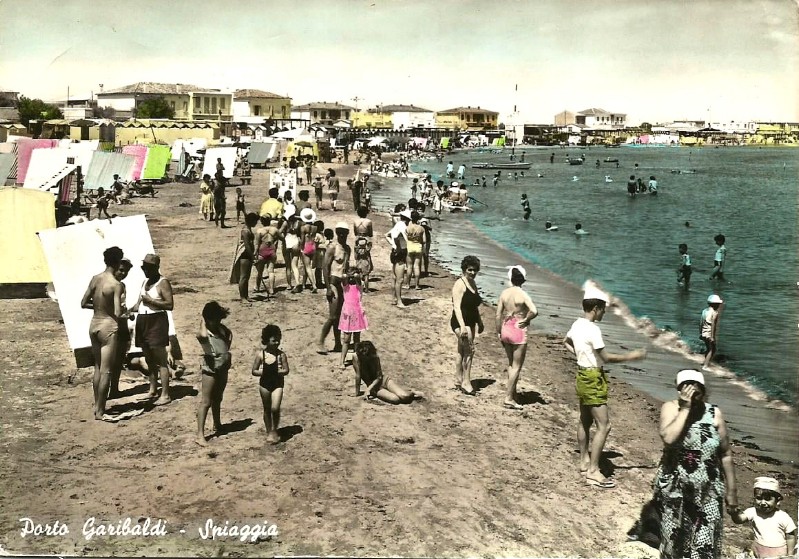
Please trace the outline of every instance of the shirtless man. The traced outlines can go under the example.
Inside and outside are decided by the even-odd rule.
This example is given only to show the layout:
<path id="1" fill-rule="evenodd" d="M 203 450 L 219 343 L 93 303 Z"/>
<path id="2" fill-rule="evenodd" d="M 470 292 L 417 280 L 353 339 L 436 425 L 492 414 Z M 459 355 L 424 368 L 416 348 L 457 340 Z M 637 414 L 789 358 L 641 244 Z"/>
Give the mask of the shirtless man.
<path id="1" fill-rule="evenodd" d="M 277 244 L 280 237 L 280 231 L 276 225 L 276 220 L 273 220 L 269 214 L 260 217 L 261 226 L 255 230 L 254 245 L 256 248 L 256 292 L 260 289 L 263 284 L 264 270 L 266 269 L 268 283 L 266 287 L 267 299 L 274 297 L 275 285 L 275 275 L 274 270 L 277 258 Z"/>
<path id="2" fill-rule="evenodd" d="M 81 308 L 94 310 L 89 329 L 95 368 L 93 379 L 94 407 L 95 420 L 103 420 L 105 413 L 105 406 L 109 390 L 111 374 L 117 351 L 118 318 L 123 314 L 122 305 L 122 284 L 116 279 L 115 274 L 120 267 L 124 252 L 118 247 L 114 246 L 104 251 L 103 255 L 106 268 L 102 273 L 93 276 L 81 301 Z"/>
<path id="3" fill-rule="evenodd" d="M 343 304 L 343 296 L 342 279 L 348 270 L 351 249 L 347 244 L 347 237 L 349 233 L 349 225 L 344 222 L 338 222 L 335 227 L 336 241 L 327 249 L 323 266 L 323 274 L 327 290 L 329 317 L 323 325 L 316 353 L 327 354 L 324 343 L 332 327 L 334 334 L 334 352 L 342 349 L 340 333 L 338 326 Z"/>
<path id="4" fill-rule="evenodd" d="M 506 352 L 508 360 L 508 380 L 506 390 L 506 396 L 502 406 L 509 409 L 519 410 L 523 407 L 516 401 L 517 397 L 516 388 L 525 358 L 527 347 L 527 329 L 529 322 L 538 315 L 537 308 L 527 293 L 520 287 L 526 279 L 526 272 L 522 266 L 510 266 L 508 272 L 508 279 L 512 285 L 504 290 L 501 294 L 497 305 L 496 320 L 496 332 Z"/>
<path id="5" fill-rule="evenodd" d="M 142 349 L 149 373 L 150 383 L 149 397 L 154 398 L 158 395 L 158 381 L 160 376 L 162 388 L 161 396 L 155 402 L 156 406 L 170 403 L 169 382 L 170 374 L 168 366 L 167 348 L 169 344 L 169 325 L 167 311 L 173 310 L 174 305 L 172 288 L 170 282 L 160 274 L 160 258 L 154 254 L 147 254 L 142 261 L 142 269 L 146 278 L 141 290 L 139 299 L 133 310 L 138 313 L 135 344 Z"/>

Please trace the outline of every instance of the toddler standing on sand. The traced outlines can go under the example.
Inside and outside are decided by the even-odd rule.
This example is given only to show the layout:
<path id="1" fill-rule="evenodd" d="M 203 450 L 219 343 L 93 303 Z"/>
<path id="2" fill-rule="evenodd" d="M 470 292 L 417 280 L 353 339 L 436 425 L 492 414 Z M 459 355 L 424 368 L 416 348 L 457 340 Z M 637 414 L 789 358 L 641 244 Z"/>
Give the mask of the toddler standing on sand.
<path id="1" fill-rule="evenodd" d="M 263 406 L 263 418 L 268 442 L 275 444 L 280 443 L 280 437 L 278 433 L 284 384 L 284 377 L 289 374 L 289 367 L 286 354 L 280 350 L 282 335 L 280 328 L 273 324 L 269 324 L 262 329 L 261 338 L 261 344 L 256 350 L 252 368 L 252 376 L 260 376 L 259 390 Z"/>
<path id="2" fill-rule="evenodd" d="M 211 301 L 204 306 L 202 313 L 203 320 L 197 334 L 197 338 L 203 350 L 203 361 L 201 365 L 201 399 L 197 414 L 198 430 L 197 443 L 203 446 L 207 444 L 204 431 L 208 410 L 211 409 L 212 413 L 215 433 L 222 432 L 221 414 L 221 403 L 228 379 L 228 373 L 231 366 L 231 360 L 230 347 L 232 343 L 232 332 L 222 322 L 229 314 L 228 309 L 224 308 L 216 301 Z"/>
<path id="3" fill-rule="evenodd" d="M 776 479 L 769 477 L 757 477 L 754 483 L 754 506 L 741 511 L 738 507 L 731 507 L 729 513 L 733 521 L 737 524 L 749 522 L 754 532 L 755 539 L 752 550 L 757 558 L 789 556 L 795 554 L 795 548 L 797 540 L 797 527 L 790 515 L 779 509 L 779 504 L 782 500 L 779 483 Z"/>

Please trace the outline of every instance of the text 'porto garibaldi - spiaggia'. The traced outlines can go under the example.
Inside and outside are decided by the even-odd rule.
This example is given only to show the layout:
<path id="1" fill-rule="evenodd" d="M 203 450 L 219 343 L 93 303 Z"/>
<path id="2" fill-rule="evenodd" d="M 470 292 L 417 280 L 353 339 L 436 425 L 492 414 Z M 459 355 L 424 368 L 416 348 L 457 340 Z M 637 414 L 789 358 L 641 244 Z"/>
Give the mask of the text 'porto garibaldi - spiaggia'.
<path id="1" fill-rule="evenodd" d="M 187 530 L 182 528 L 171 533 L 167 528 L 167 522 L 162 519 L 140 518 L 137 522 L 128 516 L 115 522 L 108 522 L 89 517 L 82 525 L 81 531 L 83 538 L 87 541 L 97 537 L 162 537 L 174 533 L 187 534 Z M 254 524 L 222 522 L 209 518 L 196 530 L 202 540 L 231 539 L 254 542 L 275 537 L 279 534 L 277 526 L 265 520 Z M 69 524 L 58 520 L 51 523 L 39 523 L 30 518 L 25 517 L 18 519 L 21 525 L 20 534 L 22 538 L 31 537 L 63 537 L 72 533 Z"/>

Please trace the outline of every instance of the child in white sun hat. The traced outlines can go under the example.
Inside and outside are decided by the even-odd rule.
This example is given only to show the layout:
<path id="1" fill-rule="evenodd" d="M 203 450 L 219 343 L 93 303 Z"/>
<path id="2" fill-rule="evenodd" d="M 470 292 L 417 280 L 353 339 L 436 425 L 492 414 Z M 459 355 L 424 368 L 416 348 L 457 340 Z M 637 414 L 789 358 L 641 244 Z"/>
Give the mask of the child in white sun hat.
<path id="1" fill-rule="evenodd" d="M 741 511 L 738 507 L 730 508 L 729 513 L 733 521 L 738 524 L 749 522 L 753 530 L 755 539 L 752 546 L 752 550 L 756 557 L 780 557 L 794 554 L 797 541 L 797 527 L 790 515 L 778 508 L 782 498 L 778 480 L 770 477 L 757 477 L 754 483 L 754 506 Z"/>
<path id="2" fill-rule="evenodd" d="M 717 342 L 717 331 L 720 312 L 719 310 L 724 301 L 716 294 L 711 294 L 707 300 L 708 305 L 702 312 L 700 326 L 700 339 L 705 343 L 706 349 L 702 370 L 707 370 L 716 352 Z"/>

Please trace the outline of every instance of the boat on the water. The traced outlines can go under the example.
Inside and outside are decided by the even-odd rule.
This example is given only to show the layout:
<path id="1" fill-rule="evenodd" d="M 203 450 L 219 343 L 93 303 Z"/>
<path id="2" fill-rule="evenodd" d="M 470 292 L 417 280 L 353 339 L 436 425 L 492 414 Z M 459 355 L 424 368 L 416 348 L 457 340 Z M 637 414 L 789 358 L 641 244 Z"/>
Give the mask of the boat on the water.
<path id="1" fill-rule="evenodd" d="M 462 204 L 446 200 L 442 200 L 442 209 L 451 212 L 471 212 L 474 210 L 467 204 Z"/>
<path id="2" fill-rule="evenodd" d="M 571 165 L 582 165 L 585 161 L 581 158 L 569 158 L 567 162 Z"/>
<path id="3" fill-rule="evenodd" d="M 616 163 L 620 161 L 619 160 L 618 158 L 614 158 L 606 157 L 604 160 L 604 162 L 612 163 Z"/>
<path id="4" fill-rule="evenodd" d="M 531 168 L 531 163 L 490 163 L 482 162 L 480 163 L 476 163 L 471 165 L 472 168 L 483 169 L 493 169 L 516 170 L 527 170 Z"/>

